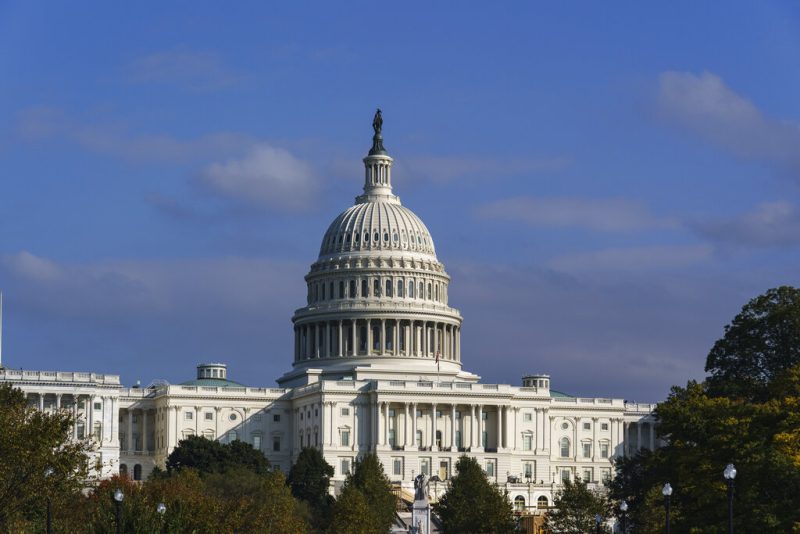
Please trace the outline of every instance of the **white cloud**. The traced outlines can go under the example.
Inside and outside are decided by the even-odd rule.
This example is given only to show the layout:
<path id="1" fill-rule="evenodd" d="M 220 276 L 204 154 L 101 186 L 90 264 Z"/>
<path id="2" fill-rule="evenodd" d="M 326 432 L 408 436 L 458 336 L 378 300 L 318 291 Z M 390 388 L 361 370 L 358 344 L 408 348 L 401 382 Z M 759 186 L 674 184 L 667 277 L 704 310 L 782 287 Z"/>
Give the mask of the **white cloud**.
<path id="1" fill-rule="evenodd" d="M 202 90 L 217 89 L 226 87 L 236 83 L 239 79 L 224 64 L 220 55 L 216 52 L 200 51 L 193 51 L 181 48 L 155 52 L 137 59 L 129 66 L 130 74 L 133 81 L 148 83 L 167 83 Z"/>
<path id="2" fill-rule="evenodd" d="M 751 102 L 728 87 L 720 77 L 707 71 L 699 75 L 687 72 L 663 72 L 659 78 L 657 101 L 659 111 L 663 118 L 695 132 L 708 140 L 725 148 L 741 158 L 761 160 L 787 168 L 795 173 L 800 173 L 800 126 L 795 123 L 773 119 L 766 116 Z"/>
<path id="3" fill-rule="evenodd" d="M 659 219 L 648 211 L 646 207 L 636 202 L 623 199 L 586 199 L 567 197 L 515 197 L 489 203 L 480 207 L 477 211 L 478 215 L 487 218 L 521 222 L 534 227 L 579 228 L 607 232 L 632 231 L 644 229 L 671 227 L 674 223 L 665 219 Z"/>
<path id="4" fill-rule="evenodd" d="M 665 270 L 684 267 L 709 261 L 713 256 L 713 249 L 709 244 L 685 246 L 653 246 L 622 248 L 610 248 L 594 251 L 558 257 L 549 261 L 548 265 L 555 270 L 573 273 L 587 273 L 603 271 L 613 271 L 630 272 L 660 270 Z"/>
<path id="5" fill-rule="evenodd" d="M 737 245 L 763 247 L 793 245 L 800 244 L 800 211 L 792 203 L 782 201 L 760 203 L 752 211 L 727 219 L 698 222 L 693 224 L 694 229 L 701 235 L 717 242 Z"/>
<path id="6" fill-rule="evenodd" d="M 317 182 L 310 166 L 284 149 L 264 143 L 260 143 L 249 151 L 243 158 L 210 165 L 202 174 L 201 181 L 216 193 L 242 203 L 263 207 L 299 210 L 308 207 L 313 200 L 318 187 Z"/>

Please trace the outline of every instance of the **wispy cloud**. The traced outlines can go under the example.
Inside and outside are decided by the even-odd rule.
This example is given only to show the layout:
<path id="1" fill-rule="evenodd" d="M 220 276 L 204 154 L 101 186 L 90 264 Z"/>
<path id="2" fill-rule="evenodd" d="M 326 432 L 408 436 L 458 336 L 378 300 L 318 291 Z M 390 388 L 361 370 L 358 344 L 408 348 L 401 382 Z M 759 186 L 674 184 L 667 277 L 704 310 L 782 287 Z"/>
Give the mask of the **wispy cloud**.
<path id="1" fill-rule="evenodd" d="M 569 160 L 562 158 L 524 158 L 520 159 L 486 158 L 479 158 L 463 156 L 412 156 L 398 161 L 396 173 L 402 179 L 426 181 L 436 183 L 448 183 L 456 179 L 467 178 L 477 180 L 492 181 L 501 177 L 527 175 L 536 173 L 560 171 L 569 165 Z"/>
<path id="2" fill-rule="evenodd" d="M 42 107 L 26 109 L 18 115 L 17 131 L 23 139 L 34 141 L 50 138 L 65 139 L 93 152 L 110 155 L 137 162 L 163 162 L 190 163 L 242 153 L 256 142 L 253 138 L 233 132 L 220 132 L 191 139 L 181 139 L 161 134 L 139 135 L 131 133 L 125 125 L 103 124 L 89 124 L 73 119 L 58 109 Z"/>
<path id="3" fill-rule="evenodd" d="M 228 87 L 238 82 L 241 78 L 233 73 L 224 63 L 220 55 L 216 52 L 204 51 L 195 51 L 182 48 L 176 48 L 170 50 L 158 51 L 136 59 L 129 67 L 129 71 L 131 80 L 142 83 L 156 83 L 171 84 L 197 90 L 213 90 Z"/>
<path id="4" fill-rule="evenodd" d="M 652 246 L 621 248 L 610 248 L 558 257 L 549 261 L 548 265 L 555 270 L 573 273 L 583 273 L 597 271 L 635 272 L 646 272 L 656 270 L 667 270 L 689 266 L 709 261 L 713 258 L 713 247 L 706 244 L 683 246 Z"/>
<path id="5" fill-rule="evenodd" d="M 753 247 L 775 247 L 795 245 L 800 244 L 800 210 L 793 204 L 783 201 L 759 203 L 752 211 L 729 218 L 694 222 L 690 226 L 701 235 L 717 243 Z"/>
<path id="6" fill-rule="evenodd" d="M 664 119 L 694 132 L 706 139 L 732 152 L 737 157 L 763 161 L 780 166 L 800 176 L 800 126 L 795 123 L 767 117 L 748 99 L 732 90 L 718 75 L 708 72 L 700 74 L 669 71 L 659 75 L 657 102 L 659 112 Z"/>
<path id="7" fill-rule="evenodd" d="M 477 213 L 480 217 L 501 220 L 520 222 L 534 227 L 577 228 L 605 232 L 628 232 L 656 228 L 663 228 L 675 226 L 676 222 L 654 216 L 643 204 L 624 199 L 589 199 L 569 197 L 515 197 L 488 203 L 478 208 Z"/>
<path id="8" fill-rule="evenodd" d="M 301 210 L 309 207 L 313 201 L 318 188 L 318 183 L 310 165 L 296 157 L 287 150 L 264 143 L 260 143 L 252 148 L 244 157 L 210 165 L 201 175 L 202 183 L 217 194 L 243 204 L 261 207 Z"/>

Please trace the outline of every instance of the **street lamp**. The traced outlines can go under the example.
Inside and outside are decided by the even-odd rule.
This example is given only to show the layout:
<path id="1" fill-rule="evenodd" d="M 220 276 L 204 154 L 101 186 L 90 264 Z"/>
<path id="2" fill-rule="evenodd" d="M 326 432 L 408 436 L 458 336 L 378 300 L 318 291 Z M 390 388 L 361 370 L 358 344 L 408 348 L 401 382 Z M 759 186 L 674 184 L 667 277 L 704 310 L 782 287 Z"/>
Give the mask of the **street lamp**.
<path id="1" fill-rule="evenodd" d="M 166 505 L 162 502 L 161 502 L 156 506 L 156 511 L 159 515 L 162 527 L 162 533 L 166 533 L 166 523 L 165 525 L 164 519 L 166 511 Z"/>
<path id="2" fill-rule="evenodd" d="M 670 534 L 670 498 L 672 494 L 673 489 L 669 483 L 666 483 L 662 489 L 662 493 L 665 499 L 665 506 L 666 528 L 666 534 Z"/>
<path id="3" fill-rule="evenodd" d="M 52 506 L 49 485 L 49 478 L 54 472 L 53 467 L 49 467 L 45 469 L 44 474 L 47 486 L 46 490 L 47 496 L 46 523 L 46 534 L 52 534 Z"/>
<path id="4" fill-rule="evenodd" d="M 600 526 L 602 522 L 603 517 L 599 514 L 595 514 L 596 531 L 597 532 L 595 533 L 600 534 Z"/>
<path id="5" fill-rule="evenodd" d="M 627 534 L 626 521 L 626 514 L 629 508 L 627 502 L 623 500 L 620 504 L 619 507 L 621 514 L 621 525 L 623 534 Z"/>
<path id="6" fill-rule="evenodd" d="M 737 470 L 733 464 L 729 463 L 724 470 L 723 474 L 727 483 L 728 505 L 728 530 L 729 534 L 733 534 L 734 531 L 733 526 L 733 508 L 734 486 L 734 480 L 737 474 Z"/>
<path id="7" fill-rule="evenodd" d="M 113 496 L 115 507 L 116 533 L 121 534 L 121 505 L 124 498 L 124 495 L 121 489 L 117 488 L 114 493 Z"/>

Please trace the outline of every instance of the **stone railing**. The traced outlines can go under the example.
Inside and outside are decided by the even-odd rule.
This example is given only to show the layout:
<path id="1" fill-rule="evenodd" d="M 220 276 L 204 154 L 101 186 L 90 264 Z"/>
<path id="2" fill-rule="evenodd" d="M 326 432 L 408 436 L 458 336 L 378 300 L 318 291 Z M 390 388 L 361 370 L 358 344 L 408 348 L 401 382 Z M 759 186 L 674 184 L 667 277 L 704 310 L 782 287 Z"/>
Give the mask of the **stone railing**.
<path id="1" fill-rule="evenodd" d="M 113 386 L 120 386 L 120 379 L 119 375 L 114 375 L 93 373 L 73 372 L 47 371 L 16 370 L 12 369 L 0 369 L 0 380 L 26 382 L 56 382 L 86 384 L 104 385 Z"/>

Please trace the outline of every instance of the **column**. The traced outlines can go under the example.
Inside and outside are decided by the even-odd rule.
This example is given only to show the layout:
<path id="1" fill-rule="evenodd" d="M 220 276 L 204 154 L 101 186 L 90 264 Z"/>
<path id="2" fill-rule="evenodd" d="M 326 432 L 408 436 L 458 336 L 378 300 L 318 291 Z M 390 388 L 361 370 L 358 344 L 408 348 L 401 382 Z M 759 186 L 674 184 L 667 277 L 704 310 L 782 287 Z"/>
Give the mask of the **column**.
<path id="1" fill-rule="evenodd" d="M 362 408 L 364 405 L 357 399 L 353 404 L 353 410 L 354 418 L 352 442 L 352 450 L 359 451 L 363 441 L 363 433 L 360 428 L 360 421 Z"/>
<path id="2" fill-rule="evenodd" d="M 79 397 L 77 395 L 73 395 L 73 439 L 78 440 L 78 401 Z"/>
<path id="3" fill-rule="evenodd" d="M 552 423 L 553 417 L 548 415 L 549 413 L 547 409 L 543 409 L 543 423 L 545 426 L 544 432 L 545 436 L 545 450 L 548 451 L 551 449 L 551 435 Z"/>
<path id="4" fill-rule="evenodd" d="M 221 407 L 215 407 L 215 439 L 219 439 L 219 422 Z"/>
<path id="5" fill-rule="evenodd" d="M 456 361 L 460 361 L 461 360 L 461 356 L 460 349 L 461 351 L 460 338 L 460 327 L 456 327 L 455 339 L 456 351 Z"/>
<path id="6" fill-rule="evenodd" d="M 294 360 L 297 361 L 300 359 L 299 355 L 298 340 L 299 342 L 298 328 L 296 325 L 293 330 L 294 330 Z"/>
<path id="7" fill-rule="evenodd" d="M 388 437 L 389 432 L 390 420 L 389 412 L 390 406 L 390 402 L 385 403 L 385 408 L 384 413 L 385 411 L 384 422 L 384 439 L 383 441 L 384 445 L 390 445 Z"/>
<path id="8" fill-rule="evenodd" d="M 196 436 L 200 435 L 199 429 L 201 412 L 201 406 L 194 406 L 195 411 L 194 418 L 195 427 L 194 432 Z M 242 422 L 243 430 L 243 434 L 242 441 L 248 442 L 244 431 L 244 427 L 247 422 L 247 408 L 245 411 Z M 142 435 L 144 435 L 144 422 L 145 412 L 146 411 L 142 410 Z M 144 436 L 142 442 L 144 449 Z"/>
<path id="9" fill-rule="evenodd" d="M 456 404 L 453 404 L 451 408 L 451 432 L 450 451 L 457 451 L 456 434 L 456 426 L 457 422 L 456 415 Z M 463 440 L 463 428 L 462 430 L 462 442 Z"/>
<path id="10" fill-rule="evenodd" d="M 655 436 L 654 425 L 652 421 L 649 422 L 650 436 L 650 450 L 653 451 L 655 450 Z"/>
<path id="11" fill-rule="evenodd" d="M 148 410 L 142 410 L 142 429 L 141 433 L 142 437 L 142 450 L 146 455 L 149 451 L 148 440 L 148 429 L 147 422 Z"/>
<path id="12" fill-rule="evenodd" d="M 367 319 L 366 321 L 367 337 L 367 344 L 366 342 L 367 348 L 367 354 L 371 354 L 373 344 L 372 333 L 371 319 Z"/>
<path id="13" fill-rule="evenodd" d="M 534 420 L 534 442 L 533 446 L 534 454 L 538 454 L 540 448 L 540 443 L 542 440 L 542 433 L 540 430 L 540 408 L 534 408 L 534 412 L 533 416 Z"/>
<path id="14" fill-rule="evenodd" d="M 410 422 L 409 419 L 409 403 L 405 401 L 404 406 L 404 420 L 403 431 L 404 429 L 403 444 L 404 450 L 408 450 L 409 444 L 410 446 L 409 439 Z"/>
<path id="15" fill-rule="evenodd" d="M 325 332 L 325 357 L 327 358 L 331 357 L 331 350 L 332 346 L 331 339 L 331 332 L 330 321 L 326 321 L 325 324 L 326 325 Z"/>
<path id="16" fill-rule="evenodd" d="M 519 415 L 520 407 L 513 407 L 513 416 L 514 420 L 513 429 L 513 440 L 512 438 L 513 445 L 513 449 L 516 450 L 518 449 L 518 441 L 520 433 L 519 424 Z"/>
<path id="17" fill-rule="evenodd" d="M 482 452 L 483 450 L 483 413 L 482 405 L 477 405 L 477 423 L 476 427 L 477 433 L 476 439 L 477 447 L 477 451 Z"/>
<path id="18" fill-rule="evenodd" d="M 431 447 L 431 451 L 435 451 L 438 450 L 436 443 L 437 421 L 437 405 L 432 403 L 432 433 L 430 441 Z"/>
<path id="19" fill-rule="evenodd" d="M 130 407 L 127 410 L 127 447 L 126 447 L 128 451 L 133 451 L 135 450 L 133 438 L 133 411 Z"/>
<path id="20" fill-rule="evenodd" d="M 39 393 L 39 411 L 43 412 L 44 410 L 44 400 L 45 394 L 41 393 Z"/>
<path id="21" fill-rule="evenodd" d="M 338 339 L 337 337 L 338 345 L 338 356 L 341 357 L 343 356 L 343 338 L 342 340 L 343 332 L 343 322 L 344 321 L 341 320 L 337 321 L 338 325 Z"/>
<path id="22" fill-rule="evenodd" d="M 433 351 L 434 355 L 439 352 L 441 358 L 441 352 L 439 348 L 440 345 L 439 340 L 439 330 L 438 323 L 433 323 Z"/>
<path id="23" fill-rule="evenodd" d="M 90 394 L 87 399 L 87 423 L 86 436 L 93 436 L 94 418 L 94 397 Z"/>
<path id="24" fill-rule="evenodd" d="M 61 404 L 62 394 L 56 394 L 56 409 L 57 411 L 61 409 Z"/>
<path id="25" fill-rule="evenodd" d="M 592 419 L 592 461 L 595 462 L 597 461 L 597 449 L 598 445 L 597 436 L 597 430 L 598 418 L 594 417 Z"/>
<path id="26" fill-rule="evenodd" d="M 351 342 L 351 353 L 354 357 L 357 353 L 357 322 L 354 318 L 351 322 L 352 341 Z"/>
<path id="27" fill-rule="evenodd" d="M 641 428 L 641 420 L 640 420 L 636 422 L 637 430 L 637 439 L 636 450 L 637 452 L 642 449 L 642 444 L 641 446 L 642 441 Z"/>
<path id="28" fill-rule="evenodd" d="M 386 320 L 381 318 L 381 337 L 379 345 L 379 354 L 386 354 L 387 350 L 386 329 Z"/>
<path id="29" fill-rule="evenodd" d="M 499 405 L 497 407 L 497 447 L 498 451 L 503 448 L 503 407 Z"/>
<path id="30" fill-rule="evenodd" d="M 577 461 L 578 459 L 578 438 L 579 426 L 581 422 L 581 418 L 576 416 L 575 420 L 574 431 L 574 460 Z"/>
<path id="31" fill-rule="evenodd" d="M 383 428 L 384 423 L 382 415 L 383 409 L 383 403 L 376 403 L 376 416 L 373 418 L 377 420 L 377 428 L 376 445 L 384 445 L 383 438 L 384 435 Z"/>
<path id="32" fill-rule="evenodd" d="M 393 354 L 396 356 L 400 355 L 400 346 L 399 342 L 400 338 L 400 333 L 399 335 L 401 324 L 400 326 L 401 321 L 396 319 L 394 322 L 394 326 L 393 333 L 394 337 L 393 344 Z"/>
<path id="33" fill-rule="evenodd" d="M 412 442 L 414 450 L 418 450 L 418 446 L 416 441 L 417 429 L 417 406 L 416 402 L 411 404 L 412 410 Z"/>

